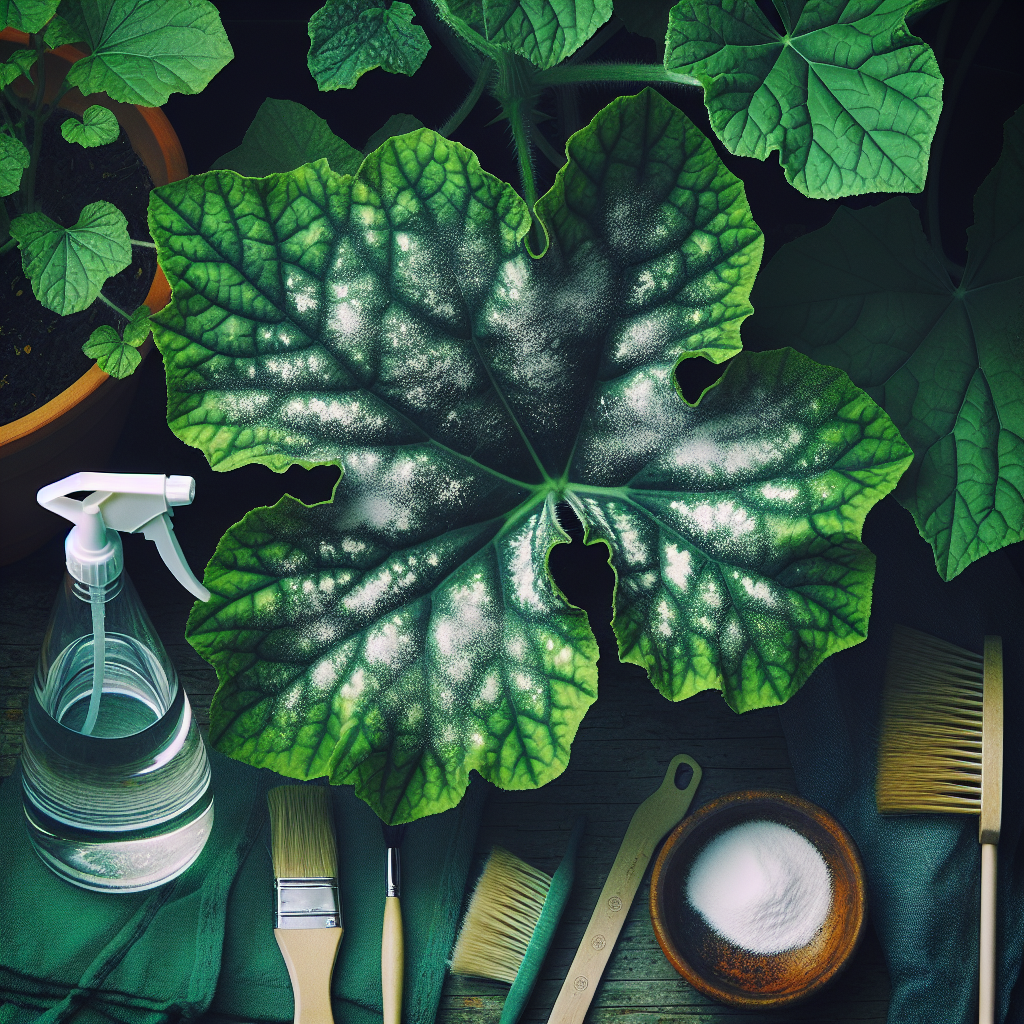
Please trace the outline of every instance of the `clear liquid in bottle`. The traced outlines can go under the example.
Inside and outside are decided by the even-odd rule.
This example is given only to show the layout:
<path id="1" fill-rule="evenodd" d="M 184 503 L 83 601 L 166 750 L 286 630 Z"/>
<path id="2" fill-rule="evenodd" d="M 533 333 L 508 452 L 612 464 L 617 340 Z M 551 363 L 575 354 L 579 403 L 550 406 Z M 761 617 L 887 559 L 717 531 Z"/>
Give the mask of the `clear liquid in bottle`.
<path id="1" fill-rule="evenodd" d="M 22 764 L 25 815 L 31 840 L 42 861 L 62 878 L 87 889 L 112 892 L 133 892 L 153 888 L 178 876 L 197 859 L 209 836 L 213 821 L 213 796 L 208 758 L 190 706 L 173 667 L 126 574 L 101 588 L 89 587 L 66 576 L 49 624 L 29 701 Z M 89 722 L 97 648 L 102 658 L 102 690 L 91 727 Z M 95 604 L 102 599 L 103 638 L 97 646 L 95 631 Z"/>

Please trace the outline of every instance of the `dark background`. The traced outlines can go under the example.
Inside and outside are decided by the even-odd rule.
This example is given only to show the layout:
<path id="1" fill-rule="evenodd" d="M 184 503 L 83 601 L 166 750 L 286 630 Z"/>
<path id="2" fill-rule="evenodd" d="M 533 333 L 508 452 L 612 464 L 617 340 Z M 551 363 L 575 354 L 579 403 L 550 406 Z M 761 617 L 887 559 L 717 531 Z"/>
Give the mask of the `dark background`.
<path id="1" fill-rule="evenodd" d="M 393 113 L 411 113 L 428 127 L 440 127 L 458 106 L 472 84 L 440 40 L 423 11 L 429 0 L 416 0 L 417 23 L 425 24 L 433 46 L 413 78 L 377 70 L 362 75 L 355 89 L 320 92 L 307 68 L 308 20 L 322 5 L 319 0 L 218 0 L 217 5 L 236 56 L 198 96 L 172 95 L 164 109 L 181 141 L 191 173 L 202 172 L 239 142 L 266 97 L 298 101 L 326 120 L 333 132 L 359 150 Z M 1019 2 L 951 0 L 913 20 L 912 31 L 934 47 L 945 79 L 943 119 L 950 123 L 942 153 L 940 204 L 943 243 L 948 256 L 957 263 L 966 263 L 966 230 L 973 222 L 973 195 L 1001 153 L 1003 124 L 1024 99 L 1024 77 L 1021 73 Z M 307 502 L 328 500 L 339 472 L 334 468 L 292 469 L 280 475 L 257 465 L 222 474 L 211 472 L 202 454 L 174 438 L 166 424 L 164 379 L 160 357 L 154 352 L 143 366 L 138 395 L 114 461 L 119 470 L 193 475 L 198 482 L 195 506 L 179 511 L 175 527 L 198 577 L 224 531 L 251 508 L 275 502 L 287 492 Z M 729 155 L 711 131 L 700 88 L 658 87 L 711 139 L 726 165 L 743 180 L 754 216 L 765 235 L 765 264 L 783 243 L 826 224 L 841 203 L 853 207 L 878 204 L 891 196 L 878 194 L 833 201 L 806 199 L 786 182 L 775 153 L 763 162 Z M 569 598 L 589 610 L 603 647 L 608 638 L 612 578 L 603 545 L 585 549 L 580 542 L 555 548 L 551 557 L 552 571 Z M 487 126 L 499 111 L 496 102 L 486 95 L 452 137 L 475 150 L 484 169 L 520 188 L 507 122 Z M 655 62 L 661 58 L 655 41 L 621 30 L 592 60 Z M 616 95 L 638 92 L 640 86 L 587 86 L 578 92 L 579 115 L 584 125 Z M 126 537 L 128 563 L 137 581 L 151 575 L 163 579 L 152 544 Z M 723 370 L 699 360 L 687 360 L 681 385 L 691 399 Z M 978 22 L 992 19 L 965 73 L 962 60 Z M 555 168 L 539 153 L 535 165 L 540 195 L 552 184 Z M 1024 543 L 1007 549 L 1018 571 L 1024 575 Z M 924 216 L 928 193 L 909 197 Z M 543 129 L 558 150 L 563 146 L 547 122 Z M 542 109 L 556 113 L 551 98 Z"/>

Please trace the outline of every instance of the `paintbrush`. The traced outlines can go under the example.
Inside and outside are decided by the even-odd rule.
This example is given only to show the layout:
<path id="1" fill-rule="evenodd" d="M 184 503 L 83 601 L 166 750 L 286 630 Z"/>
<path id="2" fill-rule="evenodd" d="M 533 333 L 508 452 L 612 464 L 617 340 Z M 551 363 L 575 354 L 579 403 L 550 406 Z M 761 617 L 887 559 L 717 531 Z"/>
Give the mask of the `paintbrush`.
<path id="1" fill-rule="evenodd" d="M 992 1024 L 995 1004 L 996 860 L 1001 814 L 1003 687 L 1001 638 L 986 635 L 982 656 L 921 632 L 897 625 L 893 628 L 883 693 L 876 799 L 878 810 L 884 813 L 953 813 L 978 815 L 981 850 L 981 875 L 979 1023 Z"/>
<path id="2" fill-rule="evenodd" d="M 294 1024 L 333 1024 L 331 1000 L 331 978 L 343 932 L 341 903 L 338 882 L 337 855 L 328 788 L 317 786 L 280 786 L 269 791 L 273 867 L 275 876 L 276 913 L 274 934 L 285 960 L 293 989 L 294 1003 Z"/>
<path id="3" fill-rule="evenodd" d="M 381 964 L 383 1024 L 400 1024 L 402 1004 L 404 973 L 404 936 L 400 901 L 401 889 L 400 849 L 406 825 L 393 826 L 382 823 L 382 833 L 386 849 L 385 858 L 385 906 L 382 931 Z"/>

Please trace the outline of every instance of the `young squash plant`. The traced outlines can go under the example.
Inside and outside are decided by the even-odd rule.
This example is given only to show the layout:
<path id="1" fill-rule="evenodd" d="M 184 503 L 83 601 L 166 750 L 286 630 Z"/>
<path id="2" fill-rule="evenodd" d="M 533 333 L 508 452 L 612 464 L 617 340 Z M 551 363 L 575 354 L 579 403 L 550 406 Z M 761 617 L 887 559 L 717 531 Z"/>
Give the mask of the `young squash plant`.
<path id="1" fill-rule="evenodd" d="M 213 598 L 192 610 L 188 639 L 219 673 L 210 736 L 223 752 L 289 776 L 351 784 L 386 822 L 409 821 L 454 806 L 473 769 L 502 788 L 536 788 L 563 771 L 578 724 L 597 695 L 597 645 L 584 612 L 566 601 L 547 569 L 550 550 L 570 539 L 558 521 L 557 505 L 570 504 L 583 525 L 585 544 L 605 544 L 616 577 L 612 621 L 621 659 L 641 666 L 670 700 L 717 688 L 736 712 L 783 703 L 827 656 L 866 637 L 875 559 L 859 540 L 865 515 L 900 479 L 914 455 L 885 411 L 844 373 L 794 350 L 743 353 L 739 341 L 763 247 L 740 181 L 725 168 L 708 139 L 670 102 L 649 88 L 614 100 L 570 138 L 553 186 L 535 199 L 531 145 L 538 142 L 537 91 L 554 82 L 594 80 L 611 65 L 572 64 L 611 12 L 611 4 L 555 2 L 556 20 L 537 18 L 534 3 L 438 2 L 448 39 L 475 83 L 463 109 L 490 88 L 509 122 L 524 194 L 483 170 L 473 152 L 439 131 L 386 126 L 361 155 L 315 120 L 269 100 L 229 165 L 153 191 L 149 222 L 173 300 L 152 322 L 168 375 L 168 424 L 217 468 L 337 465 L 343 472 L 330 501 L 308 506 L 290 497 L 251 512 L 224 535 L 204 576 Z M 350 87 L 369 65 L 403 70 L 388 46 L 414 32 L 401 4 L 329 3 L 311 22 L 310 65 L 323 88 Z M 696 356 L 729 366 L 719 382 L 690 404 L 674 382 L 678 363 Z M 844 5 L 822 0 L 802 10 L 839 23 Z M 658 80 L 653 69 L 612 71 L 621 80 Z M 872 182 L 859 156 L 856 182 Z M 288 135 L 288 157 L 271 142 Z"/>

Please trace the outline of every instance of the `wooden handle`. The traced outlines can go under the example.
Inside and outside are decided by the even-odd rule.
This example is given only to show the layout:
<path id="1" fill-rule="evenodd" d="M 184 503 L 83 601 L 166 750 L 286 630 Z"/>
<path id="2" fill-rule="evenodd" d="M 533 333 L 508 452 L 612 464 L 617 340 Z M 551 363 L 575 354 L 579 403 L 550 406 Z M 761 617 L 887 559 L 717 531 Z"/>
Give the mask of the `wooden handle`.
<path id="1" fill-rule="evenodd" d="M 334 1024 L 330 995 L 332 974 L 343 932 L 343 928 L 274 929 L 274 934 L 285 960 L 292 986 L 294 1001 L 294 1024 Z"/>
<path id="2" fill-rule="evenodd" d="M 981 888 L 980 945 L 979 1024 L 994 1024 L 996 965 L 996 900 L 997 878 L 997 846 L 984 842 L 981 846 Z"/>
<path id="3" fill-rule="evenodd" d="M 688 755 L 678 755 L 671 761 L 662 784 L 655 793 L 642 803 L 633 816 L 572 964 L 548 1020 L 548 1024 L 582 1024 L 587 1011 L 654 850 L 663 837 L 685 816 L 701 777 L 701 768 Z M 692 767 L 693 775 L 685 791 L 675 786 L 676 769 L 684 762 Z"/>
<path id="4" fill-rule="evenodd" d="M 383 1024 L 400 1024 L 402 1007 L 404 972 L 404 940 L 400 897 L 386 897 L 383 924 L 381 954 L 381 970 L 383 1005 Z"/>

